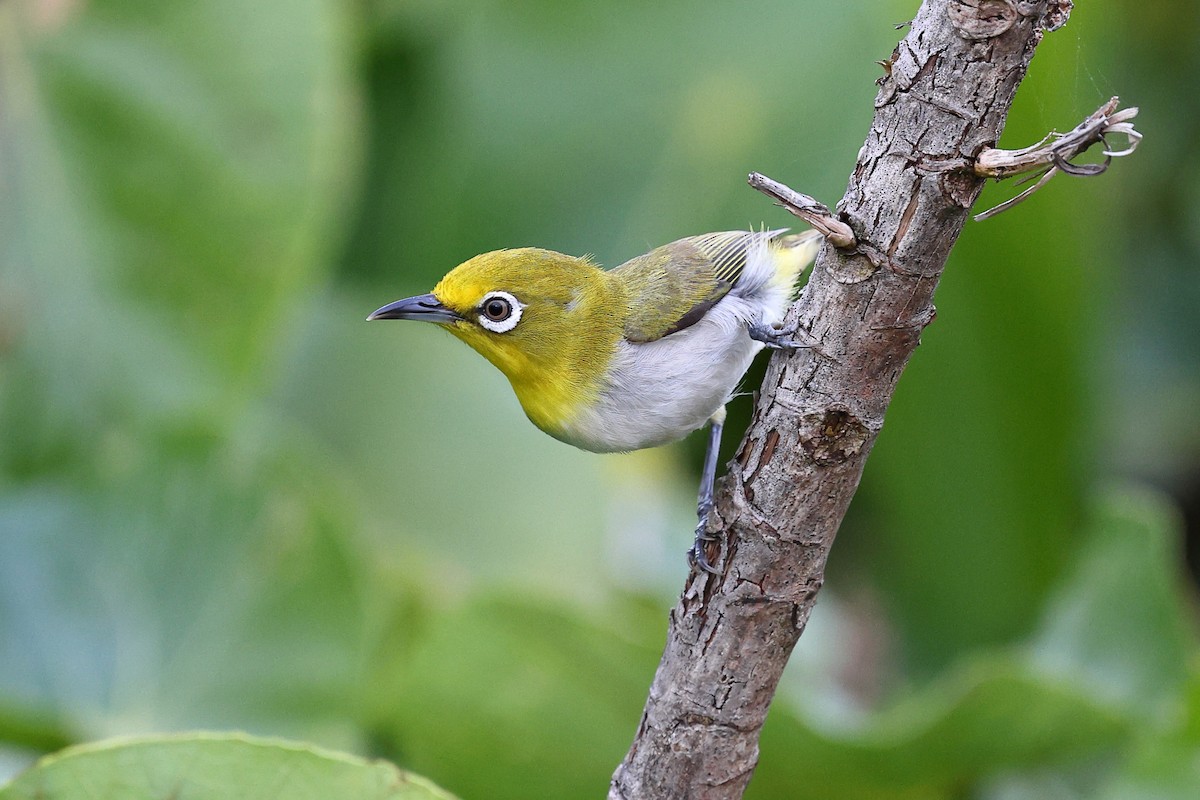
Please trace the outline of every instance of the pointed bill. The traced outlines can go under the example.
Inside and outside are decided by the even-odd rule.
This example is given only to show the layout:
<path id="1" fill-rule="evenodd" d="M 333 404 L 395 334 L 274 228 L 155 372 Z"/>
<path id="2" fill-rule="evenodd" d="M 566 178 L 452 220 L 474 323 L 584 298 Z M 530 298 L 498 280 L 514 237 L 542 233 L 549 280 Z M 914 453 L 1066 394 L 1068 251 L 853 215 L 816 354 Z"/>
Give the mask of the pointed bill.
<path id="1" fill-rule="evenodd" d="M 432 294 L 425 294 L 395 301 L 384 306 L 371 313 L 367 318 L 368 321 L 386 319 L 415 320 L 446 324 L 462 320 L 461 316 L 445 306 Z"/>

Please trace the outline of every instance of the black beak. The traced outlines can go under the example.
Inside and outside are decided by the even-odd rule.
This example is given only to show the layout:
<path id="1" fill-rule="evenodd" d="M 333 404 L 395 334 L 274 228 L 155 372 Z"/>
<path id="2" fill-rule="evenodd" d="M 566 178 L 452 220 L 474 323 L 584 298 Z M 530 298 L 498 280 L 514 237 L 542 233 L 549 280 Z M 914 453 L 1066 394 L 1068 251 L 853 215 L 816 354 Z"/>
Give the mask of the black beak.
<path id="1" fill-rule="evenodd" d="M 425 294 L 395 301 L 376 310 L 367 317 L 367 321 L 384 319 L 417 320 L 440 323 L 450 323 L 462 320 L 461 316 L 446 307 L 432 294 Z"/>

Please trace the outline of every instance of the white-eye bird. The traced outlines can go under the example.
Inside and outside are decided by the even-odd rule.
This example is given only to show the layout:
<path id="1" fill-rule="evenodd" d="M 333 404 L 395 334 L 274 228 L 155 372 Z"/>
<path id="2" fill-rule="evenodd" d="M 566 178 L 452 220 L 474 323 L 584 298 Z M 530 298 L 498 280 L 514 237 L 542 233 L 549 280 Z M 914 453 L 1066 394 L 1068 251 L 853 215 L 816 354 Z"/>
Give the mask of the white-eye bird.
<path id="1" fill-rule="evenodd" d="M 800 275 L 813 258 L 821 240 L 816 230 L 793 236 L 778 230 L 709 233 L 668 243 L 606 272 L 588 259 L 535 248 L 506 249 L 478 255 L 453 269 L 427 294 L 398 300 L 374 311 L 367 320 L 402 319 L 438 322 L 504 372 L 529 419 L 549 436 L 593 452 L 631 451 L 675 441 L 710 422 L 710 432 L 698 502 L 699 521 L 692 553 L 699 567 L 714 572 L 705 552 L 705 523 L 712 506 L 716 463 L 726 405 L 755 356 L 764 346 L 779 348 L 809 347 L 777 329 Z"/>

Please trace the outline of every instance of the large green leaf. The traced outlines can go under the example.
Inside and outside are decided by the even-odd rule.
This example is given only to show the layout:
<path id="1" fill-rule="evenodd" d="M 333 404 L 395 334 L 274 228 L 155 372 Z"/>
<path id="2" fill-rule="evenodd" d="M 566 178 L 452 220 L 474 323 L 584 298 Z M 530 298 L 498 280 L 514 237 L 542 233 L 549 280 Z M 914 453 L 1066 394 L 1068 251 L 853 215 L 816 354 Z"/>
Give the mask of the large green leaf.
<path id="1" fill-rule="evenodd" d="M 244 369 L 274 351 L 271 329 L 323 265 L 352 153 L 346 9 L 335 2 L 171 5 L 130 0 L 85 3 L 0 5 L 0 338 L 0 462 L 6 479 L 0 492 L 0 687 L 6 732 L 26 743 L 156 727 L 238 724 L 344 744 L 357 740 L 345 710 L 353 707 L 364 626 L 363 562 L 354 549 L 355 513 L 318 459 L 266 410 L 247 403 L 245 389 L 269 374 Z M 371 603 L 386 604 L 389 593 L 373 591 Z"/>
<path id="2" fill-rule="evenodd" d="M 55 26 L 26 26 L 29 58 L 26 78 L 33 81 L 57 149 L 113 285 L 152 305 L 182 340 L 205 348 L 222 367 L 237 369 L 256 364 L 280 315 L 324 264 L 345 178 L 357 161 L 351 137 L 354 115 L 345 4 L 324 0 L 254 2 L 216 0 L 199 4 L 165 4 L 151 0 L 108 0 L 71 6 Z M 69 232 L 70 221 L 52 220 Z"/>
<path id="3" fill-rule="evenodd" d="M 64 468 L 82 472 L 104 469 L 94 456 L 114 441 L 148 451 L 157 445 L 147 434 L 221 415 L 242 402 L 241 382 L 275 339 L 271 329 L 323 264 L 352 152 L 350 134 L 353 117 L 340 106 L 353 96 L 342 7 L 330 1 L 169 5 L 135 0 L 80 4 L 3 4 L 0 11 L 0 236 L 0 419 L 8 446 L 0 449 L 7 469 L 17 475 Z"/>
<path id="4" fill-rule="evenodd" d="M 380 699 L 378 730 L 399 762 L 446 785 L 466 797 L 535 799 L 600 795 L 630 743 L 658 656 L 665 618 L 660 608 L 625 603 L 601 619 L 522 599 L 490 596 L 475 600 L 453 613 L 427 623 L 427 633 L 400 672 L 383 665 L 375 694 Z"/>
<path id="5" fill-rule="evenodd" d="M 367 557 L 343 531 L 353 524 L 353 512 L 336 491 L 292 469 L 288 459 L 260 464 L 228 449 L 192 442 L 165 461 L 152 461 L 108 485 L 87 491 L 48 484 L 0 494 L 0 696 L 8 697 L 15 722 L 0 727 L 19 732 L 37 720 L 52 721 L 71 740 L 156 729 L 239 727 L 298 736 L 340 746 L 356 746 L 363 660 L 374 612 L 396 616 L 387 599 L 399 592 L 378 584 Z"/>
<path id="6" fill-rule="evenodd" d="M 1111 486 L 1097 500 L 1088 527 L 1090 535 L 1069 575 L 1047 604 L 1044 620 L 1032 643 L 1033 662 L 1048 673 L 1088 688 L 1095 696 L 1126 705 L 1130 711 L 1153 720 L 1178 716 L 1184 697 L 1183 692 L 1197 648 L 1197 634 L 1182 593 L 1177 568 L 1182 547 L 1178 514 L 1166 499 L 1154 493 Z"/>
<path id="7" fill-rule="evenodd" d="M 1067 682 L 1051 682 L 1013 659 L 992 659 L 961 667 L 918 694 L 873 719 L 857 734 L 832 734 L 805 723 L 784 706 L 774 708 L 763 733 L 760 765 L 747 797 L 842 798 L 849 800 L 950 800 L 961 796 L 962 788 L 986 775 L 1008 769 L 1026 770 L 1066 764 L 1113 749 L 1129 733 L 1130 721 Z"/>
<path id="8" fill-rule="evenodd" d="M 1101 800 L 1192 800 L 1200 791 L 1200 669 L 1194 669 L 1188 687 L 1186 706 L 1181 714 L 1168 718 L 1159 730 L 1147 731 L 1139 738 L 1128 757 L 1094 795 Z"/>
<path id="9" fill-rule="evenodd" d="M 75 747 L 41 760 L 37 765 L 0 790 L 0 800 L 88 800 L 92 798 L 135 800 L 327 800 L 338 798 L 361 800 L 453 800 L 452 796 L 427 781 L 384 762 L 364 760 L 305 745 L 233 734 L 189 734 L 180 736 L 109 741 Z"/>
<path id="10" fill-rule="evenodd" d="M 0 100 L 7 111 L 0 119 L 0 290 L 4 345 L 0 350 L 0 418 L 6 446 L 0 450 L 6 473 L 19 477 L 43 469 L 78 468 L 94 460 L 101 441 L 119 429 L 126 437 L 133 419 L 141 430 L 194 415 L 213 400 L 213 384 L 189 357 L 186 348 L 171 331 L 157 328 L 103 280 L 110 264 L 99 246 L 97 231 L 76 183 L 68 179 L 62 152 L 54 146 L 44 102 L 14 4 L 7 4 L 0 8 Z"/>
<path id="11" fill-rule="evenodd" d="M 1124 707 L 1128 716 L 1138 723 L 1120 761 L 1106 765 L 1103 782 L 1085 795 L 1106 800 L 1189 800 L 1200 792 L 1200 679 L 1195 622 L 1179 585 L 1180 519 L 1171 504 L 1159 494 L 1111 486 L 1098 501 L 1089 526 L 1092 534 L 1066 582 L 1051 598 L 1045 620 L 1033 643 L 1033 661 L 1040 670 L 1072 681 L 1093 695 Z"/>

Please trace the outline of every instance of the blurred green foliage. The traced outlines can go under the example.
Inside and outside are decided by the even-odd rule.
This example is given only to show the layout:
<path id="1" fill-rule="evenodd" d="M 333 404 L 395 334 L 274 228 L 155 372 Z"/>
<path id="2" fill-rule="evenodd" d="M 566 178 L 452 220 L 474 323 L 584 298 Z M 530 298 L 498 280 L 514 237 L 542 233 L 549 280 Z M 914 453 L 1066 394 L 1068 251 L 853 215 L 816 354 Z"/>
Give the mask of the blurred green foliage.
<path id="1" fill-rule="evenodd" d="M 875 76 L 916 4 L 546 2 L 265 0 L 167 4 L 145 0 L 28 0 L 0 4 L 0 773 L 11 773 L 41 752 L 110 735 L 232 727 L 386 757 L 468 798 L 598 795 L 630 742 L 660 650 L 668 606 L 682 579 L 700 442 L 627 456 L 593 457 L 556 443 L 526 423 L 502 376 L 438 330 L 361 321 L 382 302 L 426 290 L 447 268 L 484 249 L 535 244 L 616 263 L 661 242 L 703 231 L 793 222 L 741 183 L 754 168 L 831 202 L 839 197 L 870 119 Z M 1017 147 L 1072 125 L 1114 93 L 1141 107 L 1145 146 L 1095 181 L 1058 178 L 1025 205 L 964 231 L 938 294 L 939 314 L 905 376 L 833 556 L 827 586 L 767 724 L 753 798 L 1192 798 L 1200 785 L 1200 670 L 1180 520 L 1166 498 L 1127 484 L 1147 480 L 1190 506 L 1200 494 L 1199 174 L 1196 9 L 1163 0 L 1095 0 L 1042 43 L 1001 144 Z M 1004 184 L 986 190 L 980 208 L 1012 194 Z"/>
<path id="2" fill-rule="evenodd" d="M 79 747 L 47 758 L 12 784 L 0 789 L 0 800 L 69 800 L 83 796 L 137 800 L 185 797 L 308 800 L 355 798 L 362 800 L 455 800 L 424 780 L 381 762 L 372 763 L 305 746 L 244 736 L 195 734 Z"/>

